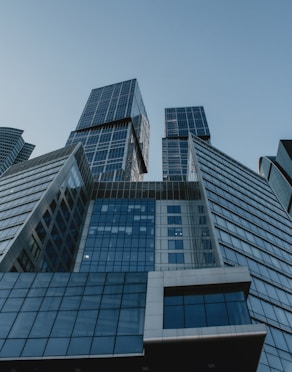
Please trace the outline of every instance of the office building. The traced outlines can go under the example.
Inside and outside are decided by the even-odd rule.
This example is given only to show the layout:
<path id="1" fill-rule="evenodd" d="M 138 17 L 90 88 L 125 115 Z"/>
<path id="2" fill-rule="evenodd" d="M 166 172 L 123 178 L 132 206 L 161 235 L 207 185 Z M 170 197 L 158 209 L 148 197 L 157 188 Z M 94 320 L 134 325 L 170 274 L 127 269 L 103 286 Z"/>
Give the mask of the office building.
<path id="1" fill-rule="evenodd" d="M 198 106 L 195 107 L 165 108 L 165 138 L 162 139 L 162 153 L 163 175 L 163 181 L 185 181 L 187 177 L 188 147 L 188 138 L 189 132 L 210 143 L 210 134 L 203 106 Z"/>
<path id="2" fill-rule="evenodd" d="M 181 181 L 164 179 L 160 182 L 118 180 L 117 175 L 125 175 L 124 169 L 105 175 L 104 167 L 100 176 L 93 171 L 93 163 L 88 165 L 86 147 L 91 134 L 105 128 L 112 130 L 111 138 L 117 132 L 104 114 L 100 128 L 79 130 L 88 136 L 84 144 L 72 144 L 41 157 L 12 166 L 0 180 L 0 218 L 2 250 L 0 265 L 0 367 L 3 372 L 35 370 L 47 372 L 54 369 L 68 372 L 113 371 L 124 369 L 128 371 L 227 371 L 287 372 L 291 366 L 291 307 L 291 241 L 292 221 L 265 179 L 209 144 L 209 133 L 205 128 L 202 133 L 187 134 L 187 168 L 176 174 L 187 178 Z M 8 185 L 12 185 L 17 197 L 12 198 Z M 135 127 L 131 120 L 128 129 Z"/>
<path id="3" fill-rule="evenodd" d="M 292 140 L 280 140 L 279 142 L 277 154 L 276 156 L 269 156 L 261 157 L 259 161 L 259 173 L 268 180 L 269 183 L 274 192 L 292 219 Z"/>
<path id="4" fill-rule="evenodd" d="M 35 146 L 31 144 L 25 142 L 22 137 L 23 131 L 15 128 L 5 127 L 0 127 L 0 176 L 12 165 L 23 161 L 28 160 Z"/>
<path id="5" fill-rule="evenodd" d="M 18 164 L 11 166 L 0 179 L 0 272 L 10 272 L 69 271 L 73 269 L 77 251 L 81 228 L 88 202 L 92 178 L 81 144 L 76 144 Z"/>
<path id="6" fill-rule="evenodd" d="M 189 142 L 192 161 L 189 168 L 189 179 L 199 182 L 206 200 L 215 232 L 217 244 L 225 267 L 248 267 L 252 279 L 248 300 L 248 307 L 253 323 L 265 323 L 267 328 L 267 333 L 258 371 L 288 371 L 292 364 L 291 354 L 292 350 L 292 330 L 291 261 L 292 224 L 289 217 L 265 179 L 195 136 L 191 136 Z"/>
<path id="7" fill-rule="evenodd" d="M 148 162 L 149 130 L 149 122 L 140 91 L 137 80 L 133 79 L 119 83 L 92 90 L 84 109 L 75 131 L 72 131 L 67 141 L 67 145 L 78 142 L 82 142 L 93 175 L 96 180 L 107 181 L 143 181 L 143 174 L 147 172 Z"/>

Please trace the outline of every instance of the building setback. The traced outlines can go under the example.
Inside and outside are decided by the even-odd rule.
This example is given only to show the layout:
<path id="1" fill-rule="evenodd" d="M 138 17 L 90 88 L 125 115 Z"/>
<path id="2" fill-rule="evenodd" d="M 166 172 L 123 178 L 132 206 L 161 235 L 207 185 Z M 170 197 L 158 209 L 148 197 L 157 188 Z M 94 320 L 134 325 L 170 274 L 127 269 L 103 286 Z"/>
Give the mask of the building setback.
<path id="1" fill-rule="evenodd" d="M 148 160 L 149 134 L 149 122 L 140 91 L 137 80 L 133 79 L 119 83 L 92 90 L 84 109 L 75 131 L 72 131 L 67 141 L 67 145 L 78 142 L 82 142 L 93 175 L 96 180 L 107 181 L 143 181 L 143 174 L 147 172 Z"/>
<path id="2" fill-rule="evenodd" d="M 163 182 L 142 182 L 141 177 L 146 168 L 148 153 L 148 121 L 136 79 L 93 90 L 76 129 L 69 137 L 67 147 L 11 167 L 0 180 L 0 371 L 52 370 L 73 371 L 115 371 L 119 369 L 130 371 L 227 371 L 287 372 L 291 366 L 292 325 L 291 262 L 292 221 L 266 180 L 211 145 L 208 127 L 202 107 L 170 109 L 176 116 L 169 119 L 163 149 Z M 120 162 L 113 171 L 106 167 L 117 160 L 109 154 L 116 146 L 117 135 L 125 129 L 126 135 L 119 144 L 129 162 Z M 183 152 L 178 154 L 178 161 L 170 173 L 178 141 L 184 141 Z M 103 140 L 107 148 L 106 159 L 100 159 L 98 153 L 103 150 Z M 129 143 L 134 144 L 129 156 Z"/>

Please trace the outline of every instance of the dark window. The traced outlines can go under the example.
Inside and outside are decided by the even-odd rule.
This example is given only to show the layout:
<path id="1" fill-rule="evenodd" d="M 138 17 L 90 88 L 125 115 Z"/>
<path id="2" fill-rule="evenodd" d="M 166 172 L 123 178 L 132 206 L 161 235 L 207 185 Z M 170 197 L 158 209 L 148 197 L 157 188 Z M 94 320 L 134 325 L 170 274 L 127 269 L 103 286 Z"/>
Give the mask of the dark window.
<path id="1" fill-rule="evenodd" d="M 167 213 L 181 213 L 181 207 L 178 205 L 171 205 L 167 206 Z"/>
<path id="2" fill-rule="evenodd" d="M 168 224 L 171 225 L 175 224 L 177 225 L 181 225 L 182 223 L 182 221 L 181 216 L 168 216 Z"/>
<path id="3" fill-rule="evenodd" d="M 218 293 L 184 293 L 181 295 L 166 295 L 164 298 L 164 323 L 163 327 L 167 329 L 204 327 L 229 325 L 250 324 L 250 319 L 245 298 L 243 292 L 222 292 Z"/>
<path id="4" fill-rule="evenodd" d="M 168 240 L 168 249 L 183 249 L 183 240 Z"/>
<path id="5" fill-rule="evenodd" d="M 184 262 L 184 254 L 182 253 L 169 253 L 168 256 L 168 262 L 171 264 L 183 264 Z"/>

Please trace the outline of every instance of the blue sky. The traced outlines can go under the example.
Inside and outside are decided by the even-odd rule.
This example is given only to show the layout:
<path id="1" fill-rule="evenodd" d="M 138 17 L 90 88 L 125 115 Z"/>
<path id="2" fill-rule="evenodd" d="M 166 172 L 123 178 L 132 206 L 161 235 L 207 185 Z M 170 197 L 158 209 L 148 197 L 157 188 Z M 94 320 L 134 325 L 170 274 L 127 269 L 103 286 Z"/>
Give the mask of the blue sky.
<path id="1" fill-rule="evenodd" d="M 253 170 L 257 171 L 259 157 L 263 155 L 276 155 L 279 139 L 292 139 L 292 0 L 0 0 L 0 126 L 10 126 L 23 129 L 25 141 L 35 144 L 34 157 L 64 146 L 69 134 L 76 126 L 91 89 L 137 77 L 151 125 L 150 168 L 145 180 L 161 180 L 161 139 L 164 134 L 164 108 L 202 105 L 205 109 L 213 145 Z"/>

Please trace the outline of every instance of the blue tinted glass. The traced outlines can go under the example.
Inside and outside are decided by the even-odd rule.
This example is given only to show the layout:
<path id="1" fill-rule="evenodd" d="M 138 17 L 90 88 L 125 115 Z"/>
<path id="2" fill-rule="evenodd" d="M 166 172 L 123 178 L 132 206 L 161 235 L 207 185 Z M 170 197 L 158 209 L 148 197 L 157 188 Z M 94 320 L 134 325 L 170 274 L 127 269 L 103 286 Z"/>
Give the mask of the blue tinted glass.
<path id="1" fill-rule="evenodd" d="M 167 306 L 166 308 L 165 306 L 164 317 L 164 323 L 163 328 L 168 329 L 183 328 L 184 326 L 184 310 L 183 306 Z"/>
<path id="2" fill-rule="evenodd" d="M 240 291 L 242 292 L 232 292 L 224 293 L 226 300 L 227 301 L 245 301 L 245 299 L 244 292 Z"/>
<path id="3" fill-rule="evenodd" d="M 122 303 L 122 307 L 143 307 L 145 304 L 146 297 L 144 293 L 125 293 L 123 296 Z"/>
<path id="4" fill-rule="evenodd" d="M 38 297 L 34 298 L 26 298 L 22 306 L 22 311 L 29 311 L 38 310 L 43 300 L 43 297 Z"/>
<path id="5" fill-rule="evenodd" d="M 0 356 L 4 358 L 7 357 L 16 357 L 20 356 L 22 350 L 24 345 L 25 339 L 7 339 L 1 351 Z"/>
<path id="6" fill-rule="evenodd" d="M 104 354 L 113 354 L 114 349 L 115 337 L 103 336 L 105 337 L 94 337 L 93 340 L 91 350 L 91 354 L 101 355 Z"/>
<path id="7" fill-rule="evenodd" d="M 187 328 L 200 327 L 206 327 L 206 317 L 204 304 L 199 304 L 201 305 L 190 305 L 185 308 L 185 327 Z"/>
<path id="8" fill-rule="evenodd" d="M 141 334 L 143 333 L 144 321 L 144 309 L 140 308 L 128 308 L 126 309 L 121 309 L 119 318 L 118 329 L 118 334 L 125 334 L 123 335 L 132 334 Z"/>
<path id="9" fill-rule="evenodd" d="M 78 312 L 77 318 L 74 327 L 73 334 L 71 335 L 80 337 L 81 336 L 91 336 L 94 334 L 94 330 L 96 322 L 98 311 L 97 309 L 93 310 L 82 310 Z"/>
<path id="10" fill-rule="evenodd" d="M 28 337 L 30 331 L 33 323 L 35 319 L 37 313 L 35 312 L 20 312 L 15 320 L 12 328 L 9 334 L 9 337 L 14 338 L 19 338 Z"/>
<path id="11" fill-rule="evenodd" d="M 0 313 L 0 338 L 6 338 L 7 335 L 12 325 L 13 324 L 17 314 L 16 312 L 12 313 Z"/>
<path id="12" fill-rule="evenodd" d="M 41 338 L 33 339 L 31 338 L 27 340 L 23 351 L 22 354 L 23 357 L 34 356 L 42 356 L 46 345 L 47 339 L 43 339 Z"/>
<path id="13" fill-rule="evenodd" d="M 80 337 L 76 338 L 73 338 L 71 339 L 67 353 L 67 355 L 88 355 L 90 351 L 91 344 L 92 338 L 90 337 Z"/>
<path id="14" fill-rule="evenodd" d="M 197 295 L 188 295 L 184 297 L 184 302 L 186 305 L 193 304 L 204 303 L 204 296 L 199 294 Z"/>
<path id="15" fill-rule="evenodd" d="M 117 354 L 132 353 L 141 353 L 143 350 L 143 337 L 141 336 L 117 336 L 116 341 L 115 348 L 114 352 Z"/>
<path id="16" fill-rule="evenodd" d="M 49 356 L 53 356 L 62 355 L 62 356 L 66 355 L 66 353 L 70 339 L 68 338 L 55 338 L 51 337 L 48 341 L 44 354 L 44 355 Z"/>
<path id="17" fill-rule="evenodd" d="M 119 310 L 117 309 L 106 309 L 104 310 L 100 310 L 96 326 L 95 335 L 115 335 L 117 330 L 117 326 L 119 314 Z"/>
<path id="18" fill-rule="evenodd" d="M 33 337 L 49 337 L 56 315 L 56 311 L 51 311 L 49 312 L 39 312 L 36 319 L 31 332 L 30 336 Z"/>
<path id="19" fill-rule="evenodd" d="M 208 294 L 204 295 L 205 302 L 207 303 L 224 302 L 224 295 L 221 293 L 218 293 L 214 294 Z"/>
<path id="20" fill-rule="evenodd" d="M 178 205 L 171 205 L 167 206 L 167 213 L 181 213 L 181 207 Z"/>
<path id="21" fill-rule="evenodd" d="M 76 311 L 60 311 L 57 315 L 51 335 L 54 337 L 70 337 L 72 332 L 77 313 Z"/>
<path id="22" fill-rule="evenodd" d="M 164 302 L 165 306 L 170 305 L 182 305 L 183 303 L 183 301 L 184 297 L 182 296 L 165 296 L 164 298 Z"/>
<path id="23" fill-rule="evenodd" d="M 229 324 L 228 319 L 227 311 L 226 308 L 225 303 L 208 303 L 206 305 L 207 325 L 210 326 L 216 326 L 227 325 Z"/>
<path id="24" fill-rule="evenodd" d="M 228 313 L 229 321 L 231 325 L 242 324 L 249 324 L 251 323 L 246 303 L 244 302 L 231 302 L 226 304 Z"/>

